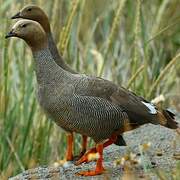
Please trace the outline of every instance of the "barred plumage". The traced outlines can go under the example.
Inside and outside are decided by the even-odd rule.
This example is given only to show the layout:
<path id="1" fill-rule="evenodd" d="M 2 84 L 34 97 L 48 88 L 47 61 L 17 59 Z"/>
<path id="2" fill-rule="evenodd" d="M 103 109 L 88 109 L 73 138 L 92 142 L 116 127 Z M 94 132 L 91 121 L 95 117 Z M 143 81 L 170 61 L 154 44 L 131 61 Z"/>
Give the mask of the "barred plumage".
<path id="1" fill-rule="evenodd" d="M 37 65 L 40 69 L 46 69 L 46 74 L 49 70 L 48 79 L 46 75 L 38 82 L 42 89 L 40 93 L 40 103 L 45 110 L 55 119 L 56 123 L 67 131 L 80 133 L 92 137 L 96 141 L 102 140 L 107 138 L 117 130 L 123 127 L 125 123 L 129 122 L 136 125 L 134 127 L 150 122 L 156 124 L 160 124 L 157 120 L 157 114 L 153 113 L 149 113 L 149 108 L 145 104 L 149 103 L 142 98 L 137 96 L 133 93 L 122 88 L 119 88 L 111 82 L 100 78 L 77 74 L 70 74 L 57 66 L 54 62 L 49 51 L 46 49 L 34 54 Z M 43 89 L 41 85 L 43 81 L 44 87 Z"/>
<path id="2" fill-rule="evenodd" d="M 34 59 L 35 57 L 37 63 L 37 67 L 41 68 L 46 66 L 46 71 L 51 68 L 51 65 L 54 65 L 53 75 L 47 79 L 47 76 L 43 79 L 39 79 L 38 85 L 42 88 L 39 91 L 39 97 L 40 103 L 47 113 L 51 115 L 55 120 L 57 124 L 67 131 L 73 132 L 77 132 L 88 136 L 93 138 L 96 142 L 104 140 L 111 136 L 112 133 L 120 128 L 124 125 L 128 118 L 127 114 L 124 112 L 120 106 L 100 97 L 88 96 L 89 92 L 85 95 L 86 89 L 88 92 L 89 82 L 91 80 L 84 75 L 76 75 L 70 76 L 67 72 L 60 69 L 64 73 L 58 73 L 58 66 L 51 59 L 50 53 L 46 50 L 34 54 Z M 83 93 L 78 89 L 83 89 Z M 43 59 L 47 59 L 45 63 Z M 43 81 L 48 81 L 46 83 Z M 46 63 L 49 62 L 49 64 Z M 46 99 L 46 101 L 43 100 Z"/>

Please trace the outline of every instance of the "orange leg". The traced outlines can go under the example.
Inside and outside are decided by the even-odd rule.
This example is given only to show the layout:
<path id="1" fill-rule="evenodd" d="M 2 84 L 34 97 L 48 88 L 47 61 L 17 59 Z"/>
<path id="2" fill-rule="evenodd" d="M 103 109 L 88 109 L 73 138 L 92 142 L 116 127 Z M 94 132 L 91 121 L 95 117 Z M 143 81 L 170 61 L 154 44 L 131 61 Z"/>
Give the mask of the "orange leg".
<path id="1" fill-rule="evenodd" d="M 99 153 L 99 157 L 97 161 L 95 170 L 87 171 L 83 171 L 78 173 L 78 175 L 87 176 L 93 176 L 97 175 L 102 174 L 104 170 L 103 165 L 103 144 L 97 144 L 96 151 Z"/>
<path id="2" fill-rule="evenodd" d="M 114 143 L 117 139 L 117 135 L 112 135 L 109 140 L 104 143 L 103 146 L 104 148 Z"/>
<path id="3" fill-rule="evenodd" d="M 67 133 L 67 145 L 66 160 L 68 161 L 72 161 L 73 159 L 73 133 L 69 133 L 68 135 Z"/>
<path id="4" fill-rule="evenodd" d="M 97 152 L 97 148 L 93 147 L 95 148 L 91 148 L 91 149 L 87 151 L 87 153 L 82 156 L 76 163 L 75 161 L 75 165 L 79 165 L 85 162 L 89 162 L 88 155 L 92 153 L 96 153 Z M 106 141 L 103 145 L 103 149 L 104 148 L 112 144 L 116 141 L 117 137 L 116 135 L 112 135 L 110 139 Z"/>

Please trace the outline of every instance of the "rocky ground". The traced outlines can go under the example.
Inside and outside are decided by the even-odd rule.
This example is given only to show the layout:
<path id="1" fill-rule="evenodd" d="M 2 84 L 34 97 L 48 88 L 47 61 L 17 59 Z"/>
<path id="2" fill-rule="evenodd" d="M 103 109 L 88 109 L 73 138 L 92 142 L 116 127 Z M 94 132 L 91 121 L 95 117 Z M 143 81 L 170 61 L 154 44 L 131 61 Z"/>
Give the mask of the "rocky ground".
<path id="1" fill-rule="evenodd" d="M 132 180 L 135 179 L 159 179 L 156 172 L 159 172 L 159 175 L 163 176 L 166 175 L 160 172 L 165 171 L 171 171 L 171 175 L 173 170 L 173 169 L 180 160 L 180 137 L 175 131 L 162 127 L 148 124 L 133 131 L 125 133 L 124 136 L 128 146 L 124 147 L 120 147 L 115 145 L 110 146 L 104 150 L 104 157 L 106 172 L 102 175 L 94 177 L 88 177 L 77 176 L 76 173 L 83 170 L 91 169 L 95 167 L 95 162 L 91 162 L 80 166 L 75 166 L 72 162 L 65 166 L 53 167 L 36 167 L 38 168 L 28 170 L 14 177 L 10 178 L 10 180 L 33 179 L 120 179 Z M 128 153 L 131 152 L 131 160 L 123 161 L 129 158 Z M 141 151 L 144 151 L 143 156 Z M 143 144 L 143 146 L 139 145 Z"/>

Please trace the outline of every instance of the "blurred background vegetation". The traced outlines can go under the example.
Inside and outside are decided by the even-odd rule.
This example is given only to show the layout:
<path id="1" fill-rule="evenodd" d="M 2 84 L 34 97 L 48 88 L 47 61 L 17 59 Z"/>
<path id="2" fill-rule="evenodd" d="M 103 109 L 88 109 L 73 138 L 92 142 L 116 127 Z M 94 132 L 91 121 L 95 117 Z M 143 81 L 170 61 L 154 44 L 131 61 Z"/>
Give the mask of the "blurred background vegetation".
<path id="1" fill-rule="evenodd" d="M 180 96 L 179 92 L 180 88 L 180 28 L 180 5 L 179 0 L 81 0 L 53 0 L 49 1 L 41 0 L 0 0 L 0 104 L 0 165 L 1 179 L 18 173 L 25 169 L 31 168 L 40 165 L 47 165 L 63 158 L 66 146 L 66 140 L 64 132 L 53 123 L 47 119 L 37 103 L 36 95 L 36 82 L 33 70 L 32 56 L 29 49 L 22 40 L 16 39 L 8 41 L 3 38 L 15 21 L 9 18 L 19 11 L 25 5 L 35 3 L 44 9 L 49 17 L 53 33 L 59 49 L 63 55 L 67 63 L 79 72 L 106 78 L 113 81 L 118 84 L 129 88 L 138 94 L 151 100 L 161 94 L 165 95 L 165 100 L 164 105 L 168 105 L 176 111 L 180 111 Z M 76 141 L 75 152 L 78 153 L 80 148 L 80 137 L 76 137 Z"/>

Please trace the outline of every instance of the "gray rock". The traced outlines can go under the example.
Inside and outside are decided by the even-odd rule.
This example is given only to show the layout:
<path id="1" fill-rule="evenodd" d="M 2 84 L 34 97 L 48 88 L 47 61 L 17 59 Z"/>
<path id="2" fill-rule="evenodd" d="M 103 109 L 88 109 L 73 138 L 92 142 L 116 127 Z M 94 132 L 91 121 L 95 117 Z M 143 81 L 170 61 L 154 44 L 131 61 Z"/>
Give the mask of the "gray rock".
<path id="1" fill-rule="evenodd" d="M 127 176 L 130 180 L 136 176 L 141 178 L 144 176 L 148 179 L 158 179 L 155 173 L 153 173 L 154 170 L 161 169 L 168 171 L 172 170 L 175 166 L 178 160 L 174 159 L 172 155 L 176 152 L 180 153 L 180 141 L 178 136 L 176 132 L 172 130 L 159 126 L 147 124 L 135 130 L 128 132 L 123 135 L 126 141 L 128 146 L 124 147 L 120 147 L 115 145 L 111 145 L 104 150 L 104 165 L 107 171 L 102 175 L 94 177 L 87 177 L 77 176 L 76 173 L 83 170 L 91 169 L 95 168 L 95 162 L 92 162 L 78 166 L 76 166 L 72 163 L 65 167 L 61 166 L 57 167 L 36 167 L 38 168 L 28 170 L 16 176 L 8 179 L 13 180 L 40 179 L 44 180 L 55 179 L 64 179 L 62 180 L 71 179 L 117 179 Z M 123 170 L 123 166 L 119 163 L 122 157 L 127 154 L 128 151 L 132 152 L 137 155 L 140 154 L 140 145 L 150 142 L 151 146 L 148 149 L 143 156 L 137 156 L 137 158 L 143 158 L 142 163 L 132 166 L 128 172 Z M 161 156 L 157 156 L 157 151 L 161 151 Z M 176 147 L 174 146 L 174 142 L 176 142 Z"/>

